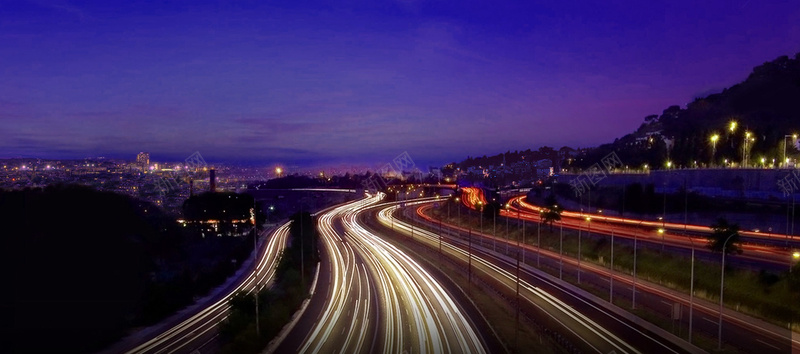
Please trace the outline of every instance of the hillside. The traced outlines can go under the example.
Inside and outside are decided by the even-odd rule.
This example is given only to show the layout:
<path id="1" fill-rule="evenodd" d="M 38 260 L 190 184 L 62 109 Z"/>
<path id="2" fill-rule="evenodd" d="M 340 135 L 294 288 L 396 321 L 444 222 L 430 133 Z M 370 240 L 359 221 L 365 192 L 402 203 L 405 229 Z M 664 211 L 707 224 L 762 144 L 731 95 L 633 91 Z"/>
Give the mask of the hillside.
<path id="1" fill-rule="evenodd" d="M 714 166 L 725 165 L 726 158 L 729 166 L 741 166 L 746 155 L 746 166 L 757 166 L 779 164 L 783 158 L 785 140 L 788 146 L 787 157 L 797 158 L 797 150 L 793 148 L 793 138 L 784 136 L 800 132 L 800 52 L 793 57 L 783 56 L 754 68 L 746 80 L 719 93 L 696 99 L 684 108 L 677 106 L 668 107 L 659 115 L 649 115 L 635 132 L 624 136 L 581 155 L 571 167 L 583 168 L 595 163 L 611 151 L 616 151 L 622 161 L 632 168 L 640 168 L 646 164 L 651 168 L 666 168 L 668 161 L 672 162 L 670 168 Z M 713 135 L 718 135 L 716 144 L 711 140 Z M 735 128 L 731 130 L 731 122 L 735 122 Z"/>

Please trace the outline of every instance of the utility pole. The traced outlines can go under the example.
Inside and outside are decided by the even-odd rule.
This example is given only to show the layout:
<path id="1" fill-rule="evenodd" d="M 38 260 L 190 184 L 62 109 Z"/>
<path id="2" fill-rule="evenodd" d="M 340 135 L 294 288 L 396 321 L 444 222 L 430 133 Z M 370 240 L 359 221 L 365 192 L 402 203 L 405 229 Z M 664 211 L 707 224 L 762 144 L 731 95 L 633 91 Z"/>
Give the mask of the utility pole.
<path id="1" fill-rule="evenodd" d="M 471 267 L 471 261 L 472 257 L 471 254 L 471 227 L 469 228 L 468 241 L 468 290 L 471 286 L 471 272 L 472 274 Z"/>
<path id="2" fill-rule="evenodd" d="M 257 238 L 258 234 L 257 225 L 257 206 L 255 196 L 253 196 L 253 224 L 254 258 L 254 263 L 257 268 L 258 260 L 258 255 Z M 259 293 L 258 280 L 257 277 L 254 286 L 256 328 L 257 336 L 260 337 L 259 309 Z"/>
<path id="3" fill-rule="evenodd" d="M 560 226 L 560 233 L 559 252 L 559 279 L 563 279 L 563 220 L 559 220 Z"/>

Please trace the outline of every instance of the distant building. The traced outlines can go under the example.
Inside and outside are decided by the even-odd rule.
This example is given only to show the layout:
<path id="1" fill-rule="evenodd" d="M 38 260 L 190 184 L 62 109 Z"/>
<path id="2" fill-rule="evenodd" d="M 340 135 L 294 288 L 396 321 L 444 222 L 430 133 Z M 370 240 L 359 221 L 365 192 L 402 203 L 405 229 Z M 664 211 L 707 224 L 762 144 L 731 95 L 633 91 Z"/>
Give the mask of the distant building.
<path id="1" fill-rule="evenodd" d="M 150 156 L 148 152 L 141 152 L 137 155 L 136 162 L 141 166 L 142 170 L 147 170 L 148 167 L 150 163 Z"/>

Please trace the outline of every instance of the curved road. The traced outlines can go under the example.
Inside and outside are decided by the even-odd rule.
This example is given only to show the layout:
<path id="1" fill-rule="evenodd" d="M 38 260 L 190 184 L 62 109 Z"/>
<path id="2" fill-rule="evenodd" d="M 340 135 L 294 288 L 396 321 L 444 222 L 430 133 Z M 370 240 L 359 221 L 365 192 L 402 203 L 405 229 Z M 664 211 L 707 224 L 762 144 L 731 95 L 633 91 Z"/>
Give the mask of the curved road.
<path id="1" fill-rule="evenodd" d="M 295 338 L 306 333 L 301 341 L 290 340 L 278 347 L 277 352 L 325 353 L 368 353 L 372 352 L 395 353 L 441 353 L 446 352 L 485 353 L 485 344 L 461 309 L 429 273 L 406 254 L 365 229 L 358 221 L 358 215 L 380 201 L 384 196 L 380 194 L 363 200 L 348 203 L 321 214 L 318 218 L 320 238 L 329 261 L 323 264 L 318 285 L 328 290 L 315 293 L 324 296 L 324 303 L 313 320 L 309 330 L 300 326 L 289 335 Z"/>

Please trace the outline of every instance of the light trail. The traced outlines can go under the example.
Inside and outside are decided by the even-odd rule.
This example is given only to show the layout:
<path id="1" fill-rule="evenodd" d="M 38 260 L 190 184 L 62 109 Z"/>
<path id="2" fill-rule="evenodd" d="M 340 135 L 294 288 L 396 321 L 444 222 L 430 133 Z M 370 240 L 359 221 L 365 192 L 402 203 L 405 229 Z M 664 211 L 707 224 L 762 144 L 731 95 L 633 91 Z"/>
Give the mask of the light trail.
<path id="1" fill-rule="evenodd" d="M 709 226 L 675 223 L 671 222 L 642 220 L 604 215 L 597 213 L 593 214 L 582 212 L 575 212 L 563 211 L 561 215 L 568 218 L 582 219 L 586 217 L 590 217 L 595 220 L 601 220 L 609 224 L 618 224 L 623 226 L 642 227 L 648 227 L 656 229 L 675 230 L 683 232 L 684 230 L 706 234 L 714 232 Z M 739 234 L 747 238 L 769 240 L 779 242 L 795 242 L 794 236 L 771 232 L 767 234 L 752 231 L 740 230 Z M 522 213 L 526 212 L 530 215 L 535 215 L 543 207 L 528 203 L 523 195 L 509 199 L 509 204 L 513 205 L 515 203 L 522 207 Z"/>
<path id="2" fill-rule="evenodd" d="M 540 309 L 558 323 L 562 324 L 564 329 L 572 333 L 579 338 L 588 346 L 599 353 L 614 351 L 618 353 L 639 353 L 637 349 L 604 327 L 548 293 L 524 280 L 520 280 L 521 296 L 532 305 Z M 512 290 L 516 288 L 516 275 L 498 266 L 491 260 L 473 251 L 472 256 L 473 266 L 477 269 L 483 269 L 485 274 Z M 466 263 L 469 255 L 462 245 L 466 241 L 449 239 L 447 243 L 442 243 L 442 250 L 460 259 Z M 614 319 L 643 338 L 648 338 L 661 347 L 661 352 L 678 352 L 637 328 L 607 313 L 609 317 Z M 424 229 L 414 228 L 414 235 L 417 240 L 422 240 L 434 248 L 437 247 L 439 235 Z M 378 214 L 380 222 L 388 227 L 392 222 L 392 214 L 397 207 L 391 206 L 381 209 Z M 402 221 L 395 219 L 393 222 L 395 230 L 410 233 L 411 226 Z M 594 307 L 601 312 L 605 311 L 581 299 L 584 304 Z M 431 201 L 413 203 L 406 203 L 410 205 L 427 203 Z M 473 250 L 481 246 L 472 245 Z M 526 270 L 528 275 L 535 275 Z"/>
<path id="3" fill-rule="evenodd" d="M 651 242 L 661 242 L 668 243 L 673 247 L 689 249 L 696 243 L 702 244 L 708 241 L 704 238 L 693 243 L 689 238 L 698 239 L 696 237 L 668 232 L 668 230 L 678 230 L 683 233 L 684 224 L 642 220 L 579 212 L 562 211 L 561 216 L 565 227 L 583 230 L 589 229 L 584 220 L 588 217 L 593 220 L 592 232 L 610 234 L 612 228 L 617 236 L 625 238 L 633 238 L 634 234 L 641 239 L 647 240 Z M 791 248 L 756 244 L 744 242 L 740 246 L 745 252 L 738 257 L 755 261 L 768 262 L 779 266 L 788 265 L 787 261 L 795 250 Z M 541 222 L 540 207 L 526 202 L 524 195 L 509 199 L 508 203 L 512 210 L 501 209 L 499 215 L 514 218 L 521 218 L 534 221 Z M 467 208 L 478 209 L 479 203 L 486 203 L 483 191 L 476 187 L 463 187 L 461 201 Z M 776 234 L 767 235 L 748 231 L 739 231 L 740 235 L 747 238 L 777 241 L 784 242 L 790 239 L 786 235 Z M 686 224 L 686 230 L 700 233 L 709 234 L 713 231 L 707 226 L 694 225 Z M 664 229 L 663 233 L 642 233 L 641 228 L 649 228 L 653 230 Z M 506 242 L 498 238 L 496 242 Z"/>
<path id="4" fill-rule="evenodd" d="M 206 335 L 211 331 L 216 329 L 218 324 L 228 316 L 228 301 L 239 291 L 252 292 L 257 286 L 261 288 L 270 285 L 275 275 L 275 268 L 288 239 L 290 222 L 287 222 L 273 231 L 269 237 L 262 254 L 258 257 L 256 266 L 243 281 L 224 296 L 199 312 L 157 336 L 131 349 L 126 353 L 157 353 L 174 352 L 182 350 L 185 346 Z"/>
<path id="5" fill-rule="evenodd" d="M 781 341 L 787 339 L 783 337 L 774 329 L 764 328 L 769 325 L 749 317 L 734 316 L 726 311 L 722 313 L 726 321 L 736 324 L 754 333 L 758 333 L 770 339 Z M 682 294 L 663 290 L 644 282 L 638 282 L 637 289 L 656 295 L 673 303 L 680 302 L 688 307 L 688 297 Z M 599 275 L 603 278 L 614 277 L 614 281 L 629 285 L 632 283 L 632 277 L 609 271 L 607 268 L 583 263 L 584 271 L 589 271 Z M 553 259 L 560 259 L 560 254 L 546 249 L 538 249 L 532 246 L 522 244 L 521 247 L 528 252 L 535 251 L 546 257 Z M 695 302 L 694 309 L 716 317 L 719 313 L 716 305 L 710 306 Z M 424 213 L 422 209 L 426 209 L 432 206 L 419 203 L 421 207 L 417 209 L 417 214 L 429 223 L 429 227 L 436 227 L 438 222 Z M 800 351 L 800 338 L 789 338 L 792 351 Z M 576 266 L 577 262 L 573 257 L 563 257 L 564 264 Z M 468 230 L 450 224 L 446 224 L 448 228 L 465 232 Z M 492 238 L 492 235 L 486 235 L 475 232 L 472 237 Z M 526 218 L 525 214 L 521 214 L 523 218 L 530 220 L 539 220 L 530 215 Z M 419 228 L 415 228 L 415 235 L 424 231 Z M 394 224 L 396 228 L 399 221 L 395 218 Z M 511 213 L 512 217 L 517 218 L 516 213 Z M 594 232 L 596 226 L 591 228 Z M 512 243 L 513 248 L 517 245 Z M 477 247 L 473 243 L 473 248 Z M 506 241 L 498 239 L 498 241 Z"/>
<path id="6" fill-rule="evenodd" d="M 321 215 L 318 220 L 321 240 L 331 256 L 331 290 L 324 310 L 299 351 L 305 353 L 335 352 L 344 353 L 367 352 L 414 352 L 427 353 L 460 352 L 481 353 L 485 352 L 482 341 L 460 309 L 433 277 L 419 264 L 403 252 L 366 229 L 359 221 L 359 215 L 382 199 L 384 195 L 380 194 L 361 201 L 348 203 Z M 338 219 L 344 229 L 343 237 L 336 231 L 334 221 Z M 337 337 L 341 327 L 350 334 L 344 337 Z M 370 329 L 374 331 L 372 344 L 367 342 Z M 380 338 L 383 343 L 375 343 Z"/>

